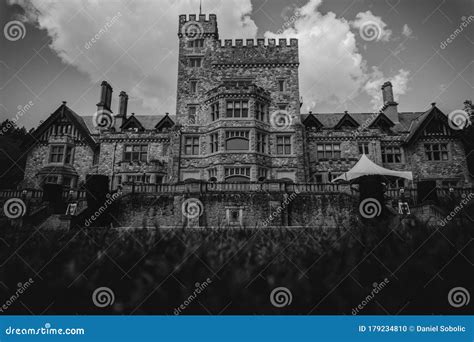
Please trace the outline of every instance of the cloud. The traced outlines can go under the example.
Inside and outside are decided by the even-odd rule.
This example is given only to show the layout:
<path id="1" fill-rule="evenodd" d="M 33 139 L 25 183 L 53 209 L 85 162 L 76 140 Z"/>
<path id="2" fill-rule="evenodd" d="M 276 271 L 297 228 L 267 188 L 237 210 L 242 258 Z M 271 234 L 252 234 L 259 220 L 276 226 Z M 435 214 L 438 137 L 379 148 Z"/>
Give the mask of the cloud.
<path id="1" fill-rule="evenodd" d="M 406 24 L 405 23 L 402 30 L 402 34 L 406 37 L 408 38 L 412 37 L 412 33 L 413 33 L 412 29 Z"/>
<path id="2" fill-rule="evenodd" d="M 380 86 L 388 79 L 380 70 L 367 68 L 365 60 L 358 50 L 356 36 L 351 30 L 351 23 L 343 18 L 337 18 L 335 14 L 331 12 L 323 14 L 318 11 L 321 0 L 310 0 L 307 4 L 297 10 L 298 16 L 292 27 L 287 28 L 280 34 L 265 32 L 265 38 L 288 38 L 295 37 L 299 39 L 300 67 L 300 92 L 306 105 L 302 110 L 318 109 L 318 104 L 325 103 L 337 105 L 351 101 L 362 93 L 368 93 L 375 108 L 380 108 L 383 104 L 380 99 L 381 93 Z M 390 38 L 391 32 L 379 17 L 375 17 L 369 12 L 357 14 L 356 26 L 362 19 L 369 18 L 374 19 L 384 31 L 381 35 L 381 40 Z M 398 75 L 394 76 L 397 80 L 404 77 L 405 72 L 400 71 Z M 377 92 L 372 91 L 373 87 L 378 88 Z M 405 90 L 397 90 L 399 95 Z M 396 84 L 404 84 L 398 80 Z"/>
<path id="3" fill-rule="evenodd" d="M 128 91 L 131 101 L 139 101 L 151 113 L 174 112 L 176 103 L 178 15 L 189 13 L 198 8 L 196 0 L 125 1 L 71 0 L 59 2 L 55 0 L 8 0 L 23 6 L 26 12 L 25 17 L 47 31 L 51 39 L 50 46 L 65 63 L 75 66 L 79 70 L 89 76 L 91 82 L 98 83 L 106 78 L 113 86 L 116 94 L 121 90 Z M 375 39 L 379 41 L 386 41 L 391 37 L 391 32 L 381 18 L 373 15 L 370 11 L 358 13 L 354 21 L 339 18 L 332 12 L 322 13 L 317 10 L 322 0 L 309 0 L 303 7 L 290 6 L 283 9 L 282 16 L 291 16 L 291 22 L 283 26 L 278 34 L 271 32 L 265 32 L 265 38 L 299 38 L 300 57 L 300 92 L 306 104 L 303 110 L 317 109 L 317 105 L 323 103 L 339 105 L 352 100 L 364 92 L 371 95 L 373 104 L 381 95 L 372 91 L 371 85 L 388 78 L 379 70 L 370 69 L 358 49 L 356 40 L 364 22 L 375 22 L 381 30 Z M 223 39 L 242 38 L 255 38 L 258 29 L 251 17 L 252 5 L 250 0 L 206 0 L 203 13 L 217 13 L 220 35 Z M 403 79 L 404 73 L 393 77 Z M 402 93 L 394 84 L 395 91 Z"/>
<path id="4" fill-rule="evenodd" d="M 364 86 L 364 91 L 371 96 L 371 102 L 374 109 L 379 109 L 383 103 L 381 89 L 381 87 L 386 80 L 383 74 L 378 68 L 374 67 L 372 71 L 370 79 Z M 400 95 L 406 94 L 409 89 L 408 85 L 409 77 L 410 72 L 401 68 L 396 75 L 390 78 L 394 95 L 395 102 L 399 100 Z"/>
<path id="5" fill-rule="evenodd" d="M 388 42 L 392 34 L 391 30 L 387 28 L 387 24 L 383 21 L 381 17 L 373 15 L 371 11 L 367 11 L 365 12 L 361 12 L 356 15 L 356 20 L 352 21 L 351 23 L 354 28 L 359 29 L 359 33 L 361 38 L 367 41 L 381 41 Z"/>
<path id="6" fill-rule="evenodd" d="M 144 107 L 150 109 L 151 113 L 175 112 L 175 105 L 178 58 L 177 54 L 178 46 L 177 32 L 178 28 L 178 15 L 198 12 L 198 2 L 194 0 L 172 0 L 150 1 L 143 0 L 125 1 L 71 0 L 59 2 L 55 0 L 9 0 L 25 8 L 25 18 L 37 24 L 39 28 L 46 30 L 52 41 L 50 46 L 65 63 L 72 65 L 87 75 L 94 83 L 106 79 L 114 86 L 114 94 L 123 89 L 128 92 L 131 99 L 139 99 Z M 202 11 L 206 13 L 216 13 L 219 21 L 219 33 L 225 38 L 256 37 L 257 27 L 249 15 L 252 11 L 251 0 L 207 0 Z M 84 46 L 97 35 L 101 36 L 88 49 Z"/>

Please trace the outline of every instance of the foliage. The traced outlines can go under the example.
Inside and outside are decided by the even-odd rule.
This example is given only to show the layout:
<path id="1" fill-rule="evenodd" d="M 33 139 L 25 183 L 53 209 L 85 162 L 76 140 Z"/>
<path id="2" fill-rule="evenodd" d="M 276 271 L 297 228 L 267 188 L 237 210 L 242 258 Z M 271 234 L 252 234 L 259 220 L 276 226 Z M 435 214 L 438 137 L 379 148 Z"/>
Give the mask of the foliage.
<path id="1" fill-rule="evenodd" d="M 474 257 L 472 225 L 446 227 L 436 230 L 425 225 L 391 227 L 388 223 L 366 226 L 355 226 L 348 230 L 338 229 L 191 229 L 151 229 L 119 230 L 104 228 L 84 229 L 72 231 L 16 230 L 5 228 L 0 232 L 0 241 L 4 246 L 0 251 L 0 279 L 10 290 L 0 288 L 2 298 L 8 298 L 19 282 L 24 282 L 31 277 L 36 281 L 6 313 L 38 314 L 47 308 L 46 314 L 172 314 L 193 292 L 197 283 L 203 283 L 208 277 L 212 282 L 181 314 L 348 314 L 370 294 L 374 285 L 388 279 L 390 283 L 358 314 L 467 314 L 468 307 L 456 309 L 448 305 L 447 294 L 455 286 L 472 286 L 472 264 Z M 104 286 L 111 288 L 115 295 L 115 304 L 102 309 L 94 306 L 91 297 L 95 289 Z M 282 286 L 287 287 L 294 297 L 291 305 L 281 308 L 272 307 L 269 298 L 272 289 Z"/>

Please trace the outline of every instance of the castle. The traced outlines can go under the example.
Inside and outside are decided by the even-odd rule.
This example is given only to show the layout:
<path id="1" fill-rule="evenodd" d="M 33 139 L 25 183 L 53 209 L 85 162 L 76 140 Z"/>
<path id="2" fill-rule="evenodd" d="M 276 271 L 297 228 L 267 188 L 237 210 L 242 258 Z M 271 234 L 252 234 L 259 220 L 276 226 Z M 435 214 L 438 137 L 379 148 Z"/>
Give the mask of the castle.
<path id="1" fill-rule="evenodd" d="M 114 114 L 111 107 L 113 88 L 107 81 L 102 82 L 97 112 L 93 117 L 77 115 L 65 102 L 34 132 L 35 143 L 28 153 L 23 188 L 40 188 L 45 183 L 57 183 L 73 189 L 83 185 L 88 174 L 108 175 L 112 189 L 128 184 L 172 184 L 195 181 L 224 182 L 231 183 L 273 181 L 300 183 L 328 183 L 354 165 L 363 153 L 376 163 L 392 170 L 408 170 L 413 172 L 415 184 L 424 183 L 434 187 L 471 187 L 473 179 L 468 170 L 465 151 L 458 130 L 434 104 L 417 112 L 399 112 L 393 96 L 392 84 L 387 82 L 382 86 L 383 104 L 379 113 L 301 113 L 298 73 L 298 40 L 275 39 L 220 40 L 216 15 L 179 15 L 179 52 L 176 115 L 137 115 L 128 113 L 128 94 L 120 91 L 118 112 Z M 400 179 L 389 187 L 411 186 Z"/>

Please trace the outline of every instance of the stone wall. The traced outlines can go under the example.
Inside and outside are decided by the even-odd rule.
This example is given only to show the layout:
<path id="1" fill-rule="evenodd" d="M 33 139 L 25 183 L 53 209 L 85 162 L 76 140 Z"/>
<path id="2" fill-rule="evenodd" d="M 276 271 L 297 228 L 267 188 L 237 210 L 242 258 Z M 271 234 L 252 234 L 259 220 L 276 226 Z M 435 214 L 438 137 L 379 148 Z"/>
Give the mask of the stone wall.
<path id="1" fill-rule="evenodd" d="M 129 194 L 122 197 L 118 205 L 121 211 L 114 213 L 120 226 L 125 227 L 228 227 L 268 227 L 285 226 L 318 227 L 334 228 L 344 226 L 348 227 L 357 216 L 357 201 L 346 194 L 329 194 L 285 193 L 277 194 L 257 193 L 251 194 L 241 193 L 225 194 L 154 195 L 134 194 Z M 202 204 L 202 215 L 195 218 L 187 218 L 183 213 L 183 204 L 187 200 L 196 203 L 198 199 Z"/>
<path id="2" fill-rule="evenodd" d="M 41 186 L 41 179 L 35 175 L 44 167 L 54 165 L 63 165 L 61 164 L 53 164 L 49 163 L 50 151 L 51 146 L 49 144 L 39 143 L 30 150 L 28 154 L 25 169 L 25 175 L 22 184 L 22 188 L 32 188 L 39 189 Z M 84 182 L 87 174 L 94 172 L 93 162 L 94 152 L 90 146 L 85 144 L 75 144 L 74 147 L 73 167 L 76 171 L 78 175 L 78 184 Z"/>
<path id="3" fill-rule="evenodd" d="M 135 132 L 131 131 L 118 133 L 112 132 L 106 133 L 100 137 L 100 156 L 98 166 L 98 174 L 107 175 L 111 181 L 111 187 L 115 188 L 122 182 L 126 182 L 126 176 L 135 174 L 140 175 L 145 174 L 151 176 L 151 183 L 155 183 L 168 182 L 170 173 L 168 162 L 170 158 L 169 144 L 170 138 L 168 133 L 148 132 Z M 136 161 L 130 162 L 124 160 L 125 145 L 148 145 L 147 162 L 140 162 Z M 118 180 L 119 176 L 121 180 Z"/>

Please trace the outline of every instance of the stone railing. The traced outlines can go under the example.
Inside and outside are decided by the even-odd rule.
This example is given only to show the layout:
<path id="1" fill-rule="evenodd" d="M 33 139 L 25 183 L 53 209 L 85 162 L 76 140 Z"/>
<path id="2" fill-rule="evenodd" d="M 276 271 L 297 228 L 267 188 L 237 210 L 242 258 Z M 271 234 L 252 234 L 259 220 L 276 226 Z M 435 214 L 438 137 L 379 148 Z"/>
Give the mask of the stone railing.
<path id="1" fill-rule="evenodd" d="M 43 196 L 43 190 L 37 189 L 24 189 L 22 190 L 0 190 L 0 198 L 17 198 L 37 200 L 41 200 Z M 70 190 L 66 189 L 67 190 L 63 190 L 63 196 L 62 194 L 63 199 L 68 200 L 82 200 L 86 198 L 86 190 L 80 190 L 74 189 Z"/>
<path id="2" fill-rule="evenodd" d="M 198 182 L 190 182 L 192 183 L 169 184 L 154 184 L 132 183 L 124 183 L 121 190 L 125 193 L 191 193 L 234 192 L 254 192 L 269 193 L 273 192 L 286 193 L 299 192 L 310 193 L 340 193 L 355 194 L 349 185 L 337 184 L 294 183 L 276 182 L 252 182 L 242 183 Z"/>

